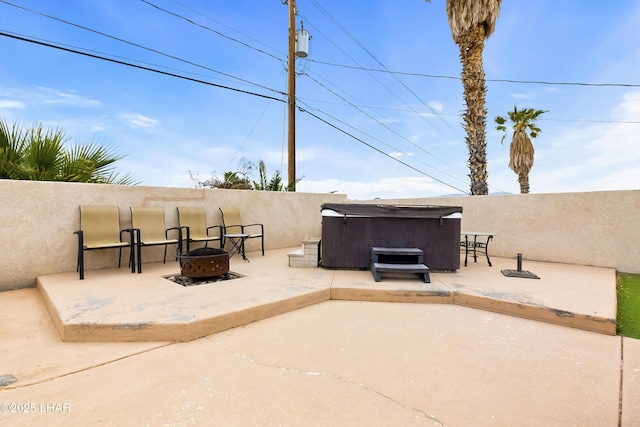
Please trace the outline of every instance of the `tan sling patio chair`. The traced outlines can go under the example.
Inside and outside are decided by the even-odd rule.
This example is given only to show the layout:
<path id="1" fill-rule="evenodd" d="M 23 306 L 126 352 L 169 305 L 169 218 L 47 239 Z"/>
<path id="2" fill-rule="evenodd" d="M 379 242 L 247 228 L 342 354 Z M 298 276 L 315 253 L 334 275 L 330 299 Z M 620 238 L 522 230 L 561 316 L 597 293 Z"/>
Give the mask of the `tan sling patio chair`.
<path id="1" fill-rule="evenodd" d="M 165 219 L 163 207 L 130 207 L 131 211 L 132 226 L 137 235 L 136 241 L 137 249 L 138 272 L 141 273 L 141 247 L 146 246 L 153 246 L 164 245 L 164 262 L 166 263 L 167 246 L 173 243 L 177 245 L 176 259 L 178 254 L 182 252 L 182 248 L 181 244 L 182 238 L 180 227 L 175 227 L 167 228 L 165 225 Z M 178 231 L 178 239 L 169 238 L 169 232 L 173 230 Z"/>
<path id="2" fill-rule="evenodd" d="M 261 242 L 262 255 L 264 256 L 264 228 L 263 224 L 243 224 L 240 211 L 238 208 L 232 207 L 219 207 L 222 214 L 223 224 L 223 247 L 224 245 L 224 235 L 235 234 L 248 234 L 247 239 L 260 238 Z"/>
<path id="3" fill-rule="evenodd" d="M 191 242 L 199 243 L 204 242 L 206 248 L 210 241 L 219 241 L 222 249 L 222 226 L 218 225 L 211 226 L 207 226 L 205 211 L 203 207 L 187 207 L 181 206 L 177 207 L 180 227 L 186 231 L 186 238 L 184 233 L 183 237 L 186 241 L 186 252 L 189 252 Z M 210 235 L 210 231 L 217 228 L 219 229 L 217 235 Z"/>
<path id="4" fill-rule="evenodd" d="M 74 232 L 78 237 L 78 247 L 77 270 L 79 273 L 79 279 L 84 281 L 84 252 L 90 250 L 117 248 L 119 249 L 119 258 L 118 267 L 121 266 L 122 247 L 130 247 L 130 258 L 129 262 L 132 269 L 132 273 L 135 272 L 134 251 L 134 241 L 132 229 L 120 229 L 119 210 L 117 206 L 95 206 L 87 205 L 79 207 L 80 211 L 80 229 Z M 129 233 L 129 241 L 123 241 L 123 233 Z"/>

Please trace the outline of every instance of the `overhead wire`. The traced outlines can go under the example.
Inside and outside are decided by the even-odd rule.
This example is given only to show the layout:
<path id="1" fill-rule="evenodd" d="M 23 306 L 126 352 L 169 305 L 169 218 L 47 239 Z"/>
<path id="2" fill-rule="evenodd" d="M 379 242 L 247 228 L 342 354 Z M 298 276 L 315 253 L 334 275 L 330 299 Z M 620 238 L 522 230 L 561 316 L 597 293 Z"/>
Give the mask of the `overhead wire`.
<path id="1" fill-rule="evenodd" d="M 204 25 L 198 23 L 192 20 L 177 13 L 172 12 L 157 5 L 149 1 L 145 0 L 140 0 L 141 2 L 146 4 L 158 10 L 175 17 L 183 20 L 191 24 L 206 30 L 214 33 L 220 36 L 240 44 L 246 47 L 254 50 L 271 57 L 277 60 L 282 62 L 282 59 L 270 53 L 260 49 L 254 47 L 244 42 L 232 37 L 226 35 L 216 30 Z"/>
<path id="2" fill-rule="evenodd" d="M 11 37 L 21 40 L 43 45 L 79 54 L 109 61 L 133 67 L 195 82 L 232 90 L 244 93 L 276 100 L 283 102 L 280 98 L 271 97 L 256 93 L 213 83 L 202 80 L 182 76 L 174 73 L 170 73 L 147 67 L 137 65 L 92 54 L 75 49 L 64 48 L 60 45 L 34 40 L 30 40 L 25 36 L 2 32 L 0 35 Z M 217 73 L 221 74 L 234 79 L 272 91 L 281 95 L 286 95 L 285 93 L 251 82 L 241 79 L 235 76 L 229 75 L 171 55 L 134 43 L 85 27 L 44 14 L 16 5 L 5 0 L 0 0 L 0 2 L 32 12 L 53 19 L 88 30 L 107 37 L 145 49 L 149 50 L 155 53 L 162 55 Z M 542 82 L 528 81 L 506 80 L 495 80 L 487 79 L 487 81 L 500 81 L 514 83 L 562 84 L 571 85 L 594 86 L 616 86 L 635 87 L 640 85 L 618 84 L 598 84 L 576 83 L 564 83 Z M 254 48 L 248 44 L 233 38 L 228 37 L 221 33 L 205 26 L 196 23 L 189 19 L 163 9 L 146 0 L 141 0 L 142 2 L 162 11 L 185 20 L 202 28 L 210 30 L 217 34 L 242 44 L 248 47 Z M 411 75 L 417 75 L 425 77 L 435 77 L 455 79 L 461 80 L 459 77 L 445 76 L 436 76 L 424 74 L 396 72 L 387 69 L 381 64 L 385 69 L 381 70 L 359 67 L 344 66 L 344 67 L 365 70 L 369 70 L 373 72 L 381 72 Z M 263 50 L 257 49 L 253 49 L 259 52 L 266 54 L 275 58 L 282 62 L 282 60 L 274 56 Z M 327 65 L 342 66 L 337 64 L 325 63 L 309 59 L 309 61 Z M 407 164 L 388 154 L 387 156 L 407 166 Z M 327 113 L 322 112 L 333 119 L 343 123 L 342 121 L 336 119 Z M 410 106 L 410 112 L 420 113 Z M 354 104 L 344 100 L 348 105 L 355 106 Z M 345 131 L 340 131 L 352 137 L 352 135 Z M 365 108 L 374 109 L 377 107 L 362 107 Z M 610 122 L 608 121 L 592 121 L 595 122 Z M 465 192 L 455 187 L 451 187 L 460 191 Z M 397 152 L 403 152 L 393 147 Z M 426 166 L 437 169 L 425 163 Z M 182 5 L 179 1 L 173 0 L 175 2 Z M 364 50 L 368 52 L 364 46 L 361 46 Z M 334 124 L 330 126 L 338 129 Z M 434 156 L 437 160 L 442 161 L 442 160 Z M 369 143 L 364 145 L 371 147 Z M 381 152 L 377 147 L 375 150 Z M 639 123 L 637 122 L 626 122 L 629 123 Z M 612 121 L 614 124 L 619 122 Z M 379 120 L 373 119 L 379 123 Z M 545 119 L 549 121 L 554 119 Z M 322 121 L 328 124 L 324 119 Z M 364 135 L 370 136 L 363 132 Z"/>
<path id="3" fill-rule="evenodd" d="M 485 78 L 484 82 L 496 82 L 503 83 L 526 84 L 550 85 L 565 86 L 575 86 L 598 87 L 640 87 L 640 84 L 624 83 L 598 83 L 576 82 L 559 82 L 528 80 L 504 79 L 495 79 Z M 336 67 L 356 69 L 363 71 L 394 74 L 421 77 L 439 79 L 449 79 L 462 81 L 462 77 L 454 76 L 429 74 L 412 72 L 395 71 L 384 69 L 375 69 L 358 66 L 354 66 L 343 64 L 338 64 L 310 59 L 308 60 L 314 63 Z"/>
<path id="4" fill-rule="evenodd" d="M 112 39 L 126 44 L 152 52 L 178 61 L 222 75 L 255 86 L 271 90 L 270 88 L 214 69 L 209 67 L 204 66 L 152 48 L 138 44 L 97 30 L 81 25 L 41 12 L 15 4 L 5 0 L 0 0 L 3 3 L 59 22 Z"/>
<path id="5" fill-rule="evenodd" d="M 0 29 L 0 36 L 2 36 L 64 51 L 110 62 L 160 74 L 181 79 L 216 87 L 246 94 L 279 101 L 284 102 L 283 99 L 275 97 L 228 86 L 218 84 L 173 73 L 135 64 L 128 62 L 111 58 L 93 53 L 79 50 L 79 48 L 72 48 L 54 44 L 53 42 L 45 41 L 41 39 L 32 38 L 14 33 L 6 32 Z M 275 89 L 269 89 L 276 93 L 278 92 Z"/>
<path id="6" fill-rule="evenodd" d="M 95 30 L 91 28 L 77 24 L 40 12 L 14 4 L 5 0 L 0 0 L 0 1 L 4 3 L 27 11 L 36 14 L 79 28 L 85 30 L 119 41 L 128 44 L 165 56 L 193 65 L 215 72 L 220 73 L 217 71 L 186 60 L 173 56 L 160 51 L 143 46 L 139 44 L 128 41 L 118 37 L 112 36 L 103 32 Z M 192 21 L 179 15 L 165 10 L 145 0 L 141 0 L 142 2 L 150 5 L 170 14 L 170 15 L 179 17 L 186 20 L 191 23 L 195 23 Z M 410 156 L 409 154 L 402 151 L 394 147 L 390 147 L 398 152 L 405 155 Z M 418 160 L 426 166 L 438 170 L 438 169 L 422 161 Z M 87 55 L 87 53 L 82 52 L 77 49 L 74 49 L 79 53 Z M 220 74 L 226 75 L 230 77 L 238 79 L 237 77 L 228 75 L 224 73 Z M 137 66 L 140 68 L 152 70 L 151 68 Z M 173 75 L 179 77 L 178 75 L 171 73 L 167 73 L 167 75 Z M 249 82 L 240 78 L 239 80 L 254 84 L 253 82 Z M 453 175 L 447 174 L 452 178 L 457 179 Z M 414 144 L 415 146 L 424 151 L 423 148 L 418 146 Z M 215 34 L 220 34 L 220 33 L 214 30 Z M 123 60 L 121 64 L 127 64 Z M 197 24 L 195 24 L 201 27 L 208 28 Z M 266 87 L 260 85 L 256 85 L 261 87 L 266 88 Z M 412 142 L 405 138 L 404 139 L 411 143 Z M 55 45 L 51 44 L 52 47 L 56 47 Z M 193 79 L 194 81 L 198 81 L 198 79 Z M 267 88 L 268 89 L 273 91 L 273 89 Z M 114 62 L 120 62 L 116 61 L 112 60 Z M 184 79 L 184 76 L 180 77 Z M 59 48 L 61 46 L 56 46 Z M 376 121 L 380 123 L 377 119 Z M 240 43 L 247 45 L 241 42 Z M 400 134 L 397 135 L 401 136 Z"/>
<path id="7" fill-rule="evenodd" d="M 374 121 L 421 151 L 431 156 L 438 161 L 449 167 L 456 172 L 461 172 L 458 168 L 448 163 L 424 148 L 424 147 L 417 144 L 363 110 L 331 90 L 326 86 L 309 76 L 315 82 L 330 92 L 361 112 Z M 321 6 L 313 0 L 310 1 L 341 30 L 378 63 L 384 66 L 376 57 L 358 41 L 334 18 Z M 443 132 L 438 128 L 423 115 L 419 114 L 416 110 L 396 93 L 374 76 L 369 74 L 373 79 L 416 114 L 441 134 L 445 136 Z M 307 18 L 301 15 L 305 20 L 306 23 L 323 36 L 334 46 L 348 58 L 355 63 L 359 65 L 358 61 L 346 52 L 340 46 L 327 36 Z M 414 92 L 409 89 L 405 84 L 398 79 L 396 79 L 436 116 L 440 116 Z M 441 117 L 439 117 L 452 131 L 453 129 L 449 123 Z M 397 150 L 405 154 L 403 150 Z M 430 167 L 435 168 L 427 164 Z M 446 174 L 452 177 L 452 175 Z"/>
<path id="8" fill-rule="evenodd" d="M 284 99 L 274 97 L 227 86 L 217 84 L 176 74 L 115 59 L 58 45 L 51 42 L 34 39 L 24 36 L 10 33 L 0 30 L 0 36 L 8 37 L 14 39 L 31 43 L 89 57 L 135 68 L 185 80 L 198 83 L 238 92 L 284 103 Z M 459 191 L 463 191 L 440 180 L 390 155 L 368 143 L 320 117 L 303 109 L 299 109 L 335 129 L 377 151 L 383 154 L 393 160 L 410 168 L 411 169 L 420 173 Z"/>
<path id="9" fill-rule="evenodd" d="M 411 165 L 397 158 L 374 146 L 342 129 L 330 122 L 309 111 L 305 110 L 300 110 L 311 116 L 355 140 L 363 144 L 377 152 L 389 158 L 398 162 L 420 174 L 428 177 L 440 183 L 456 190 L 464 194 L 469 194 L 469 192 L 462 190 L 428 174 L 423 171 L 418 169 Z M 330 117 L 335 118 L 331 116 Z"/>
<path id="10" fill-rule="evenodd" d="M 212 31 L 217 34 L 221 35 L 221 33 L 210 28 L 197 23 L 192 20 L 174 12 L 172 12 L 162 8 L 147 0 L 140 0 L 140 1 L 166 13 L 173 16 L 177 17 L 202 28 Z M 444 162 L 443 160 L 437 158 L 437 157 L 425 150 L 405 137 L 396 132 L 398 135 L 411 144 L 431 155 L 439 161 Z M 248 47 L 252 47 L 247 44 L 236 39 L 225 36 L 225 37 L 242 44 Z M 403 154 L 408 155 L 408 154 L 394 147 L 393 148 L 397 151 Z M 368 114 L 367 115 L 378 123 L 380 124 L 382 123 Z M 424 162 L 420 162 L 431 168 L 438 169 Z M 189 8 L 192 12 L 199 13 L 195 9 Z M 266 53 L 264 50 L 254 49 L 262 53 Z M 457 179 L 453 175 L 447 174 L 452 178 Z M 176 3 L 182 5 L 179 1 L 173 0 Z M 385 126 L 394 132 L 395 132 L 387 126 Z M 389 91 L 393 93 L 390 89 Z M 451 165 L 447 165 L 451 167 Z"/>
<path id="11" fill-rule="evenodd" d="M 65 20 L 31 9 L 20 6 L 4 0 L 0 0 L 1 2 L 47 18 L 51 19 L 88 31 L 131 45 L 174 59 L 212 71 L 216 72 L 218 71 L 182 59 L 148 47 L 119 38 L 97 30 Z M 154 71 L 152 68 L 140 66 L 123 61 L 111 59 L 104 56 L 92 54 L 78 50 L 81 48 L 65 48 L 59 45 L 44 41 L 30 40 L 24 36 L 0 33 L 0 35 L 4 35 L 46 46 L 57 48 L 63 50 L 110 61 L 143 69 Z M 186 78 L 173 73 L 161 72 L 175 77 Z M 159 9 L 172 15 L 181 17 L 178 15 L 160 8 Z M 140 0 L 144 3 L 157 7 L 157 6 L 145 0 Z M 206 82 L 193 79 L 193 81 Z M 397 151 L 402 152 L 396 148 L 392 147 Z M 279 93 L 286 95 L 283 91 Z M 431 165 L 422 162 L 427 166 Z M 193 22 L 187 19 L 187 21 L 193 23 Z M 160 72 L 158 69 L 154 72 Z M 239 79 L 246 82 L 244 79 Z M 225 73 L 219 73 L 225 75 Z M 219 87 L 225 87 L 221 85 Z"/>
<path id="12" fill-rule="evenodd" d="M 339 94 L 335 92 L 311 76 L 308 76 L 319 85 L 323 87 L 356 109 L 361 112 L 374 121 L 413 146 L 441 161 L 434 155 L 399 133 L 384 123 L 383 123 L 362 109 L 351 103 Z M 380 142 L 386 146 L 404 155 L 410 156 L 409 154 L 379 139 L 360 131 L 364 134 Z M 452 178 L 457 179 L 456 177 L 440 170 L 414 157 L 415 160 L 424 165 L 447 175 Z"/>
<path id="13" fill-rule="evenodd" d="M 388 71 L 387 67 L 368 49 L 358 40 L 341 24 L 330 14 L 315 0 L 308 0 L 328 18 L 346 35 L 369 56 L 384 69 Z M 411 89 L 394 74 L 389 74 L 406 89 L 410 93 L 424 105 L 449 128 L 453 131 L 453 126 L 442 117 L 433 109 L 416 93 Z M 411 108 L 408 104 L 404 103 L 407 105 Z"/>
<path id="14" fill-rule="evenodd" d="M 218 20 L 217 20 L 202 12 L 196 9 L 177 0 L 170 0 L 173 2 L 201 16 L 214 22 L 219 25 L 228 29 L 246 38 L 267 48 L 275 51 L 283 57 L 286 57 L 286 52 L 282 52 L 277 50 L 272 47 L 267 45 L 259 40 L 254 38 L 231 27 Z M 260 49 L 258 49 L 248 44 L 227 36 L 222 33 L 216 32 L 221 36 L 244 45 L 258 52 L 263 53 L 270 55 L 268 53 Z M 277 59 L 282 61 L 278 56 Z"/>
<path id="15" fill-rule="evenodd" d="M 362 67 L 355 58 L 354 58 L 346 52 L 339 46 L 333 40 L 327 36 L 316 26 L 309 19 L 305 17 L 305 22 L 317 31 L 322 35 L 333 45 L 340 51 L 348 58 L 360 67 L 359 68 L 366 71 L 365 67 Z M 412 107 L 403 99 L 395 92 L 393 91 L 385 84 L 376 77 L 369 73 L 366 73 L 374 80 L 394 97 L 411 109 Z M 445 136 L 443 132 L 432 123 L 423 116 L 418 116 L 425 121 L 438 132 Z M 309 60 L 310 62 L 314 62 L 313 60 Z"/>

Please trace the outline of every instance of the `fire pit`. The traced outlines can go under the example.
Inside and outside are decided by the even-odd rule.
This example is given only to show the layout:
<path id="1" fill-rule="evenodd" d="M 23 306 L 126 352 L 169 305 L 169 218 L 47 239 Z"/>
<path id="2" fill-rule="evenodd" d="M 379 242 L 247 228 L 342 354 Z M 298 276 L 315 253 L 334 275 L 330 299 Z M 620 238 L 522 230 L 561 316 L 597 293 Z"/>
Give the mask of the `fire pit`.
<path id="1" fill-rule="evenodd" d="M 179 261 L 181 269 L 181 275 L 185 278 L 193 279 L 196 278 L 209 278 L 217 276 L 224 276 L 225 280 L 229 278 L 229 255 L 226 250 L 206 247 L 196 249 L 179 256 Z"/>

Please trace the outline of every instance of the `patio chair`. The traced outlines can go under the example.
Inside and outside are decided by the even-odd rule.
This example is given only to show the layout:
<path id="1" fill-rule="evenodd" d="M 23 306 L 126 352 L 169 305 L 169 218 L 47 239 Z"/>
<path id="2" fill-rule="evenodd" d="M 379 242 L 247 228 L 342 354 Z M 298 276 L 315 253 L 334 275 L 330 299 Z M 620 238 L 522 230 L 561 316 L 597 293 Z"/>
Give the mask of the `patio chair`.
<path id="1" fill-rule="evenodd" d="M 177 208 L 180 227 L 186 230 L 186 252 L 189 252 L 191 242 L 199 243 L 204 242 L 206 248 L 209 242 L 216 241 L 220 241 L 220 246 L 222 249 L 222 226 L 219 225 L 209 226 L 207 228 L 205 211 L 203 207 L 187 207 L 179 206 Z M 218 236 L 210 235 L 210 230 L 214 229 L 219 228 Z"/>
<path id="2" fill-rule="evenodd" d="M 243 224 L 239 209 L 234 207 L 219 207 L 222 214 L 223 226 L 223 245 L 224 247 L 225 240 L 224 236 L 230 234 L 247 234 L 245 241 L 246 240 L 256 238 L 261 238 L 261 244 L 262 254 L 264 257 L 264 228 L 263 224 Z"/>
<path id="3" fill-rule="evenodd" d="M 119 248 L 119 258 L 118 267 L 121 266 L 122 247 L 130 247 L 129 262 L 133 274 L 135 271 L 134 252 L 134 238 L 132 229 L 120 229 L 119 210 L 117 206 L 92 206 L 88 205 L 79 207 L 80 213 L 80 229 L 74 232 L 78 237 L 78 246 L 77 269 L 79 273 L 79 279 L 84 281 L 84 252 L 90 250 Z M 129 241 L 124 241 L 122 238 L 124 233 L 129 233 Z"/>
<path id="4" fill-rule="evenodd" d="M 146 246 L 155 246 L 164 245 L 164 256 L 163 263 L 166 263 L 167 246 L 173 244 L 177 244 L 176 255 L 176 260 L 178 254 L 182 252 L 182 235 L 180 227 L 175 227 L 167 228 L 165 225 L 165 219 L 163 207 L 130 207 L 131 211 L 132 226 L 136 233 L 138 272 L 141 273 L 141 247 Z M 178 233 L 178 239 L 170 239 L 168 233 L 175 229 Z"/>

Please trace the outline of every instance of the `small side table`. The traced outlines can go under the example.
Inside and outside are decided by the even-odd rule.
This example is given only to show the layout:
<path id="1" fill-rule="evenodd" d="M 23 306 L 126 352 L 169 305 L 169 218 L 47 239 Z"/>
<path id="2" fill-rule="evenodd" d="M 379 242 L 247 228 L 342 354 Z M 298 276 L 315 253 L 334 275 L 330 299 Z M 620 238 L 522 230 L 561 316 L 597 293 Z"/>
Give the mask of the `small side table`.
<path id="1" fill-rule="evenodd" d="M 488 232 L 472 232 L 462 231 L 460 236 L 464 236 L 464 240 L 460 244 L 465 247 L 465 259 L 464 266 L 467 266 L 467 260 L 470 249 L 474 250 L 473 251 L 474 262 L 477 262 L 477 253 L 484 253 L 487 259 L 488 265 L 492 266 L 488 253 L 488 246 L 490 242 L 496 234 Z M 473 236 L 473 241 L 470 240 L 470 236 Z M 486 240 L 482 241 L 484 237 Z"/>
<path id="2" fill-rule="evenodd" d="M 239 253 L 245 261 L 249 262 L 249 260 L 246 256 L 245 251 L 245 247 L 244 242 L 245 244 L 246 239 L 250 237 L 250 234 L 223 234 L 224 239 L 228 239 L 232 244 L 232 248 L 229 252 L 230 259 L 234 254 Z"/>

